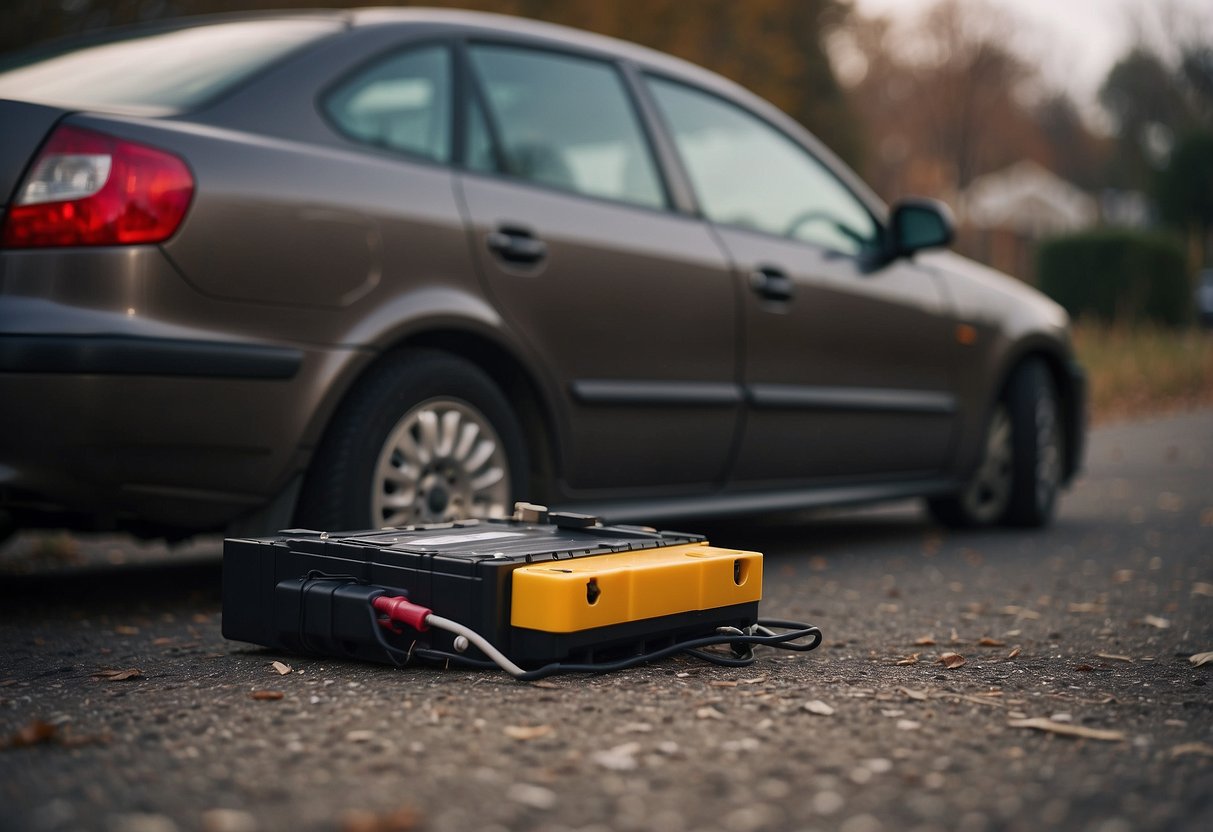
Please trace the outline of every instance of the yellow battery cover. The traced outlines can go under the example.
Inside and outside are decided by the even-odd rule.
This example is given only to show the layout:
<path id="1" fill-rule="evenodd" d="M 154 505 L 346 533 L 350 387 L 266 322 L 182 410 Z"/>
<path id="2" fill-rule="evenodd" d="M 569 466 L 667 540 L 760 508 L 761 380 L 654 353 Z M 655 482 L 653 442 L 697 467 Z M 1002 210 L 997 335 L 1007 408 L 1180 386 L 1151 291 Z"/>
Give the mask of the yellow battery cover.
<path id="1" fill-rule="evenodd" d="M 512 571 L 511 626 L 555 633 L 567 633 L 686 612 L 711 609 L 762 600 L 762 554 L 714 547 L 703 542 L 547 562 L 520 567 Z"/>

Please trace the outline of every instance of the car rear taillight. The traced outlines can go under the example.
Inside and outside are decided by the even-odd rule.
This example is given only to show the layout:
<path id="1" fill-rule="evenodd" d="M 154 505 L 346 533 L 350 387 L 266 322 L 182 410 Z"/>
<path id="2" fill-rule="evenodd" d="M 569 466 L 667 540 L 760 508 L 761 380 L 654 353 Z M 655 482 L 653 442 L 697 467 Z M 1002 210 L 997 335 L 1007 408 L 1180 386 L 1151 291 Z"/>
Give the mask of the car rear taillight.
<path id="1" fill-rule="evenodd" d="M 185 163 L 176 156 L 155 148 L 89 130 L 66 125 L 58 127 L 39 154 L 11 204 L 4 223 L 2 241 L 4 247 L 42 247 L 155 243 L 169 238 L 180 225 L 192 197 L 195 182 Z"/>

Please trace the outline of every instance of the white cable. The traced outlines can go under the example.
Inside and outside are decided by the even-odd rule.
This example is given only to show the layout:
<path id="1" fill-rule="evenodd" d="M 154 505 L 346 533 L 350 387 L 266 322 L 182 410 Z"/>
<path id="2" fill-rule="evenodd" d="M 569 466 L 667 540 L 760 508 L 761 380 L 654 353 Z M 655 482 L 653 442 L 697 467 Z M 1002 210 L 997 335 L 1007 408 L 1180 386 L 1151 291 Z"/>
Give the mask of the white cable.
<path id="1" fill-rule="evenodd" d="M 466 638 L 505 671 L 516 677 L 523 675 L 527 672 L 514 663 L 487 641 L 483 636 L 466 626 L 430 613 L 426 619 L 426 623 L 430 626 L 460 635 Z"/>

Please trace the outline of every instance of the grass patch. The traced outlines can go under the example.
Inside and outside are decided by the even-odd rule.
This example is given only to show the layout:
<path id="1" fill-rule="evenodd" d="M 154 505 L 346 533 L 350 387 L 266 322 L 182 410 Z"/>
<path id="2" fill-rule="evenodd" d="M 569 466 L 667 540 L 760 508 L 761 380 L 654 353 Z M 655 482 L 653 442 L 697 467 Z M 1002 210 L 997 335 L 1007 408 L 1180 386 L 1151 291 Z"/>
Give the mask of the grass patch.
<path id="1" fill-rule="evenodd" d="M 1144 325 L 1107 325 L 1084 320 L 1073 327 L 1074 344 L 1079 360 L 1088 372 L 1091 415 L 1095 424 L 1213 403 L 1213 331 L 1193 329 L 1173 329 Z"/>

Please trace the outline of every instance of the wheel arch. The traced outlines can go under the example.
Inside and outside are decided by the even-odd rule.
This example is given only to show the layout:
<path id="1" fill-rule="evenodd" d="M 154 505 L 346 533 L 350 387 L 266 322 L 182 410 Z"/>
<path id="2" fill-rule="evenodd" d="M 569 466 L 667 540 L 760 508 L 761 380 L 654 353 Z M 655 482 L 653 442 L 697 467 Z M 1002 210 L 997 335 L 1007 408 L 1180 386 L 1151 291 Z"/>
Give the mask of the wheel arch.
<path id="1" fill-rule="evenodd" d="M 546 484 L 553 482 L 559 459 L 558 427 L 552 402 L 536 374 L 515 349 L 493 328 L 494 318 L 483 320 L 446 314 L 405 322 L 395 331 L 376 338 L 368 360 L 353 362 L 343 377 L 334 382 L 325 407 L 316 413 L 307 433 L 308 468 L 349 396 L 382 365 L 413 349 L 436 349 L 468 361 L 487 374 L 509 402 L 522 427 L 528 461 L 529 499 L 547 499 Z"/>

